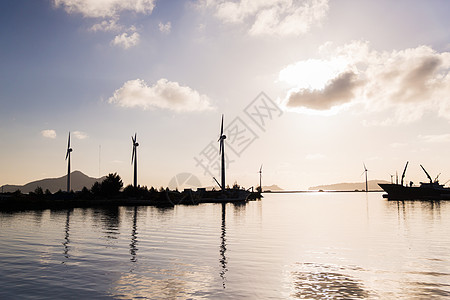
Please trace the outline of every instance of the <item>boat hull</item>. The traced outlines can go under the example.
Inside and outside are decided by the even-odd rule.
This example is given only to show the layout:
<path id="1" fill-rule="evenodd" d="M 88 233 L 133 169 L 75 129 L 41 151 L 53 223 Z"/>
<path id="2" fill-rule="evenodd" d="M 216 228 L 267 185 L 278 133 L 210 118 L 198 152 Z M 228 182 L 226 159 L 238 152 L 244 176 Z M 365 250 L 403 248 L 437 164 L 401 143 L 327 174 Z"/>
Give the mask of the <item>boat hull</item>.
<path id="1" fill-rule="evenodd" d="M 450 199 L 450 188 L 438 188 L 422 186 L 418 187 L 412 187 L 404 186 L 397 184 L 379 184 L 379 186 L 388 194 L 382 195 L 389 200 L 435 200 Z"/>

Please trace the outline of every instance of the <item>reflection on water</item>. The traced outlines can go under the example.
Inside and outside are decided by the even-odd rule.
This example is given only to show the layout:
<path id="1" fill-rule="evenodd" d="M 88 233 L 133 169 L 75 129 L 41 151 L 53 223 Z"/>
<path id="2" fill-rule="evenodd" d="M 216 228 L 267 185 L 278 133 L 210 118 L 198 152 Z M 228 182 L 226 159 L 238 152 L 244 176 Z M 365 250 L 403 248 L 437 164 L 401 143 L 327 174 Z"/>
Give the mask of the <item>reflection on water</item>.
<path id="1" fill-rule="evenodd" d="M 222 205 L 222 214 L 221 235 L 220 256 L 220 261 L 222 268 L 221 273 L 220 271 L 220 276 L 222 280 L 222 283 L 224 290 L 226 286 L 225 282 L 226 278 L 225 277 L 225 273 L 228 271 L 227 266 L 227 260 L 225 255 L 226 249 L 227 251 L 226 244 L 226 205 L 224 202 Z"/>
<path id="2" fill-rule="evenodd" d="M 323 265 L 311 263 L 305 263 L 296 265 L 298 270 L 291 273 L 294 287 L 294 291 L 291 296 L 300 299 L 366 299 L 370 294 L 366 289 L 362 281 L 344 273 L 347 269 L 329 265 Z"/>
<path id="3" fill-rule="evenodd" d="M 242 205 L 224 204 L 179 205 L 169 209 L 149 207 L 92 208 L 0 213 L 0 299 L 39 298 L 73 298 L 76 294 L 79 298 L 152 299 L 287 299 L 438 299 L 450 296 L 450 202 L 387 201 L 376 193 L 361 194 L 357 193 L 268 194 L 261 200 Z"/>
<path id="4" fill-rule="evenodd" d="M 65 235 L 63 244 L 64 248 L 64 252 L 63 253 L 65 258 L 68 259 L 69 257 L 69 249 L 70 237 L 69 233 L 70 227 L 70 217 L 72 210 L 73 209 L 69 209 L 67 212 L 66 217 L 65 231 Z"/>
<path id="5" fill-rule="evenodd" d="M 135 262 L 137 261 L 137 257 L 136 255 L 138 250 L 137 245 L 138 241 L 137 240 L 137 220 L 138 208 L 136 207 L 134 207 L 133 218 L 132 230 L 131 235 L 130 252 L 131 256 L 130 260 L 133 262 Z"/>

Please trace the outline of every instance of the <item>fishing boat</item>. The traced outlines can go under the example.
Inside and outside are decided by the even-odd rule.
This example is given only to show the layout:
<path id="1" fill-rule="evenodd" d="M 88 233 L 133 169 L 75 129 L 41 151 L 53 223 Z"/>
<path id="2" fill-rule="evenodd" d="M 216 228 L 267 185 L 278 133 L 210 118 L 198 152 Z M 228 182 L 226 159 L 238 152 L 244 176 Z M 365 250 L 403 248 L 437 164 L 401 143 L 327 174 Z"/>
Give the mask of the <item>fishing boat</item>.
<path id="1" fill-rule="evenodd" d="M 408 164 L 407 162 L 401 178 L 401 183 L 381 184 L 380 182 L 379 186 L 387 193 L 382 196 L 390 200 L 439 200 L 450 199 L 450 188 L 446 187 L 442 184 L 439 183 L 438 179 L 439 175 L 433 180 L 431 177 L 422 165 L 420 165 L 430 182 L 420 182 L 420 186 L 413 186 L 412 181 L 408 186 L 403 183 L 406 171 Z"/>

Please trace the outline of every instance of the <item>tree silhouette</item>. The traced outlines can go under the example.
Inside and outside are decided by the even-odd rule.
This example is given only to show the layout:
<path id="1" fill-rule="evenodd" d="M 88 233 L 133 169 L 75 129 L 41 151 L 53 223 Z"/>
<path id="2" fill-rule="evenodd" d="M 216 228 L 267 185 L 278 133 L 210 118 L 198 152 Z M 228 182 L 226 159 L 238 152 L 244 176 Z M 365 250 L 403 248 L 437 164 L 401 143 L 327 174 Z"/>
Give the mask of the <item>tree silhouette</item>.
<path id="1" fill-rule="evenodd" d="M 99 182 L 95 182 L 91 188 L 91 193 L 95 196 L 96 196 L 100 195 L 101 189 L 101 184 Z"/>
<path id="2" fill-rule="evenodd" d="M 110 173 L 102 182 L 100 187 L 101 193 L 104 196 L 110 197 L 119 194 L 122 187 L 123 187 L 123 183 L 120 177 L 117 173 Z"/>

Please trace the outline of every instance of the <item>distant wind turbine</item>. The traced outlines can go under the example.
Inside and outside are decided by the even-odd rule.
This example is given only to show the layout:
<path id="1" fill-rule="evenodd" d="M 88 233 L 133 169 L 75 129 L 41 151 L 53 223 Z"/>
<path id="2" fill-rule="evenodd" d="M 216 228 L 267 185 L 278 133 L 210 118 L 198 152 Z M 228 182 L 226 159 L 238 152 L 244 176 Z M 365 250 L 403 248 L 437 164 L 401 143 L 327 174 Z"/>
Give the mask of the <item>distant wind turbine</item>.
<path id="1" fill-rule="evenodd" d="M 365 165 L 365 163 L 363 163 L 364 168 L 364 172 L 361 175 L 365 174 L 365 191 L 368 192 L 368 175 L 367 177 L 368 170 Z"/>
<path id="2" fill-rule="evenodd" d="M 258 173 L 259 173 L 259 184 L 260 182 L 259 186 L 260 188 L 260 192 L 261 194 L 263 190 L 262 189 L 262 165 L 263 167 L 262 163 L 260 169 Z"/>
<path id="3" fill-rule="evenodd" d="M 68 144 L 66 152 L 66 158 L 64 159 L 68 160 L 68 166 L 67 183 L 67 192 L 70 192 L 70 180 L 71 164 L 70 166 L 71 160 L 71 155 L 70 155 L 73 150 L 70 147 L 70 131 L 69 133 L 68 140 Z"/>
<path id="4" fill-rule="evenodd" d="M 222 113 L 222 118 L 220 136 L 218 142 L 220 143 L 219 154 L 220 156 L 221 154 L 221 187 L 222 191 L 225 191 L 225 163 L 224 144 L 224 140 L 226 139 L 226 135 L 223 134 L 223 115 Z"/>
<path id="5" fill-rule="evenodd" d="M 137 135 L 136 132 L 134 137 L 132 136 L 133 149 L 132 152 L 132 159 L 131 161 L 132 165 L 134 161 L 134 179 L 133 184 L 134 182 L 134 187 L 137 187 L 137 148 L 139 145 L 139 143 L 137 141 Z"/>

